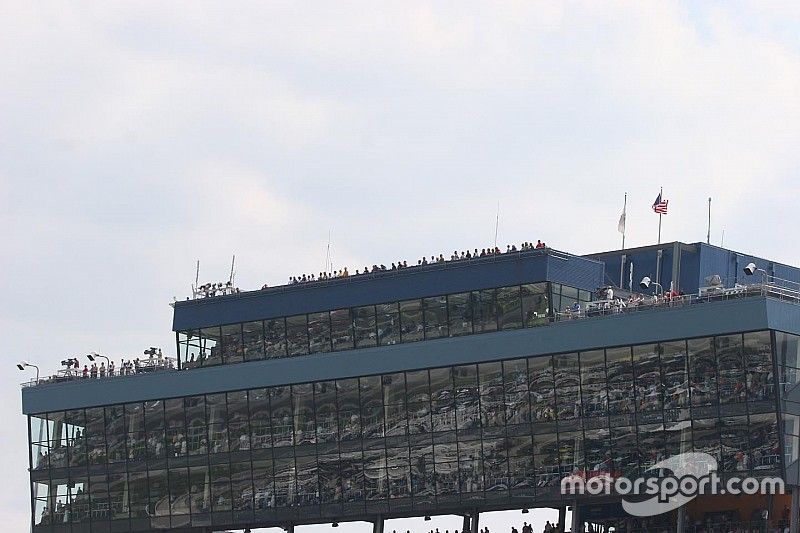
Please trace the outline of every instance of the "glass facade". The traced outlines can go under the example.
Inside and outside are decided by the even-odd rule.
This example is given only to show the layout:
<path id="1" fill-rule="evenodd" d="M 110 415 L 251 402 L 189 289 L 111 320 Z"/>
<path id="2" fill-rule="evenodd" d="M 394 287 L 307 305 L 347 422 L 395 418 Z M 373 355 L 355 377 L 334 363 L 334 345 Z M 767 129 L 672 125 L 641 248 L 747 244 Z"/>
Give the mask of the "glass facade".
<path id="1" fill-rule="evenodd" d="M 429 297 L 419 299 L 319 312 L 182 332 L 178 333 L 179 355 L 184 368 L 215 365 L 405 343 L 479 333 L 533 327 L 547 324 L 552 316 L 552 310 L 571 306 L 576 301 L 589 302 L 591 293 L 570 287 L 543 282 Z M 557 303 L 555 309 L 550 306 L 551 300 Z"/>
<path id="2" fill-rule="evenodd" d="M 653 463 L 681 451 L 703 451 L 717 457 L 721 472 L 781 473 L 781 450 L 770 332 L 756 332 L 447 367 L 49 413 L 29 417 L 31 441 L 34 531 L 70 531 L 70 524 L 91 524 L 91 531 L 130 531 L 189 526 L 232 526 L 297 519 L 362 517 L 368 514 L 413 513 L 481 507 L 510 508 L 560 499 L 560 479 L 573 473 L 643 475 Z M 236 341 L 221 334 L 219 358 L 282 346 L 287 350 L 302 336 L 308 351 L 313 344 L 320 350 L 410 337 L 420 339 L 466 329 L 522 327 L 532 304 L 496 289 L 487 296 L 487 310 L 501 308 L 509 313 L 475 311 L 459 313 L 476 293 L 399 303 L 391 309 L 343 310 L 341 321 L 332 312 L 327 322 L 308 315 L 273 329 L 242 324 Z M 781 362 L 780 390 L 797 383 L 798 338 L 777 333 L 776 353 Z M 399 325 L 371 338 L 372 330 L 400 316 Z M 788 441 L 785 453 L 796 455 L 797 446 Z"/>

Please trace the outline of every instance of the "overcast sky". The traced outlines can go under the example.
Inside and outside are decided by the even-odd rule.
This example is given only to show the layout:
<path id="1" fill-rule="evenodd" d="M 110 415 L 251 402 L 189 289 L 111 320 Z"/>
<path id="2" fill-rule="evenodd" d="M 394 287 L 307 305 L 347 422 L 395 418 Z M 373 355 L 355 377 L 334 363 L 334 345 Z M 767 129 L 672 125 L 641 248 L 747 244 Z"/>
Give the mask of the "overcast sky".
<path id="1" fill-rule="evenodd" d="M 797 266 L 800 262 L 797 210 L 800 185 L 800 3 L 794 2 L 439 2 L 197 2 L 4 2 L 0 3 L 0 209 L 1 247 L 0 352 L 3 358 L 0 447 L 6 480 L 0 487 L 0 521 L 10 531 L 27 531 L 29 515 L 25 417 L 20 415 L 18 359 L 26 358 L 53 372 L 62 358 L 98 349 L 119 360 L 153 344 L 174 352 L 170 300 L 188 296 L 198 258 L 202 282 L 226 280 L 232 253 L 236 255 L 238 285 L 250 289 L 323 269 L 330 232 L 334 265 L 355 267 L 485 246 L 493 243 L 498 202 L 500 244 L 541 238 L 553 247 L 581 254 L 620 247 L 617 221 L 628 192 L 628 245 L 653 244 L 659 219 L 649 209 L 661 185 L 669 202 L 662 240 L 705 241 L 707 197 L 713 196 L 712 243 L 751 253 Z"/>

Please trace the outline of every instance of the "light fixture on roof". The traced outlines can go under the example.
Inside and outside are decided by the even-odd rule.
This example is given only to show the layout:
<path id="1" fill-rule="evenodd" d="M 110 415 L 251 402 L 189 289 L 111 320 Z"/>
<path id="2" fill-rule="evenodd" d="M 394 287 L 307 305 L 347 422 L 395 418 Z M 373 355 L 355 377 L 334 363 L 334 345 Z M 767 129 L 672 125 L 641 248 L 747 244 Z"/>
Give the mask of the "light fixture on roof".
<path id="1" fill-rule="evenodd" d="M 754 262 L 750 262 L 747 266 L 744 267 L 743 272 L 748 276 L 753 276 L 756 272 L 760 272 L 762 275 L 762 284 L 766 284 L 769 278 L 768 279 L 769 274 L 764 269 L 758 268 Z"/>
<path id="2" fill-rule="evenodd" d="M 36 381 L 38 384 L 39 378 L 39 367 L 26 361 L 21 361 L 16 365 L 19 370 L 22 371 L 27 367 L 35 368 L 36 370 Z"/>
<path id="3" fill-rule="evenodd" d="M 646 276 L 644 277 L 643 277 L 640 283 L 640 287 L 643 289 L 647 289 L 652 285 L 654 285 L 659 288 L 661 293 L 663 293 L 663 287 L 658 283 L 654 281 L 652 281 L 650 277 Z"/>
<path id="4" fill-rule="evenodd" d="M 96 352 L 92 352 L 92 353 L 86 355 L 90 362 L 94 362 L 96 358 L 100 357 L 106 360 L 106 362 L 110 364 L 110 359 L 107 357 L 103 355 Z"/>

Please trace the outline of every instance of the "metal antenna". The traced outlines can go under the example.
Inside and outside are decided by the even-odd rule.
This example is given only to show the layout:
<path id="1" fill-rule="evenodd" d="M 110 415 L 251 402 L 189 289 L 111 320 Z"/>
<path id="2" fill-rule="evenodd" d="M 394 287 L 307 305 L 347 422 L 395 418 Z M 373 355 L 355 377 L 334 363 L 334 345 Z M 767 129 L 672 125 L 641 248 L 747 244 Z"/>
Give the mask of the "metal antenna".
<path id="1" fill-rule="evenodd" d="M 196 293 L 198 289 L 199 283 L 199 272 L 200 262 L 198 258 L 196 265 L 196 277 L 195 282 L 192 286 L 193 297 L 196 297 Z"/>
<path id="2" fill-rule="evenodd" d="M 495 232 L 494 241 L 494 246 L 496 250 L 497 248 L 497 240 L 499 224 L 499 199 L 497 203 L 496 220 Z"/>
<path id="3" fill-rule="evenodd" d="M 329 266 L 333 266 L 331 264 L 330 254 L 331 244 L 331 230 L 329 227 L 328 240 L 326 252 L 325 266 L 324 271 L 329 273 L 332 269 L 329 270 Z"/>
<path id="4" fill-rule="evenodd" d="M 235 253 L 232 258 L 232 262 L 230 275 L 229 280 L 232 286 L 234 281 L 235 273 L 235 269 L 234 271 L 235 263 Z"/>

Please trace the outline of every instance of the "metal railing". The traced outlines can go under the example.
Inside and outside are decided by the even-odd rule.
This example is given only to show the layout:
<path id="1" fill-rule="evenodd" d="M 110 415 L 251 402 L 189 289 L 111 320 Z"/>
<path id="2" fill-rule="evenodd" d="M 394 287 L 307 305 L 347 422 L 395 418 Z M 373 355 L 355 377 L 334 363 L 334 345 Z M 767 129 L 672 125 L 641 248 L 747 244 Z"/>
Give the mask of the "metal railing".
<path id="1" fill-rule="evenodd" d="M 112 373 L 107 372 L 103 375 L 90 373 L 84 374 L 82 369 L 69 368 L 60 370 L 55 374 L 34 379 L 21 383 L 21 387 L 25 388 L 39 385 L 77 381 L 90 381 L 112 379 L 142 375 L 165 371 L 178 371 L 176 358 L 168 357 L 145 359 L 137 361 L 135 360 L 130 361 L 131 366 L 127 368 L 121 368 L 117 369 Z"/>
<path id="2" fill-rule="evenodd" d="M 665 294 L 654 296 L 642 296 L 637 298 L 593 301 L 583 306 L 561 312 L 555 314 L 555 322 L 585 319 L 596 317 L 636 313 L 636 312 L 687 307 L 699 304 L 718 301 L 737 300 L 753 297 L 765 297 L 800 304 L 800 291 L 794 289 L 771 284 L 758 284 L 738 286 L 731 288 L 722 288 L 712 291 L 707 291 L 702 294 L 680 295 L 673 295 Z"/>

